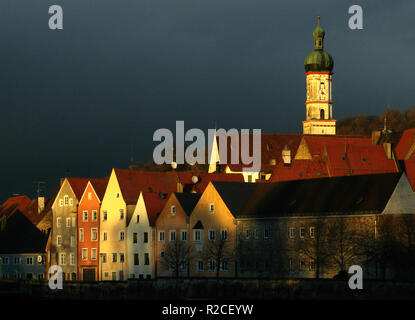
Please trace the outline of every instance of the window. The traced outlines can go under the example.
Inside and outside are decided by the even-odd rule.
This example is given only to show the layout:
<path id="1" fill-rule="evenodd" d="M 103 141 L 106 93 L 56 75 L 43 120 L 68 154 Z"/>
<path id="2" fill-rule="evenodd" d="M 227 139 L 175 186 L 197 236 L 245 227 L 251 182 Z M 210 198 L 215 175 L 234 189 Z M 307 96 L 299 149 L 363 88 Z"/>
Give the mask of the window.
<path id="1" fill-rule="evenodd" d="M 137 233 L 133 233 L 133 243 L 137 243 L 138 241 L 138 234 Z"/>
<path id="2" fill-rule="evenodd" d="M 91 260 L 96 260 L 97 258 L 97 248 L 91 248 Z"/>
<path id="3" fill-rule="evenodd" d="M 92 228 L 91 231 L 91 240 L 93 241 L 97 241 L 98 239 L 98 235 L 97 228 Z"/>
<path id="4" fill-rule="evenodd" d="M 109 272 L 104 272 L 104 278 L 109 278 Z"/>
<path id="5" fill-rule="evenodd" d="M 306 268 L 306 262 L 304 260 L 300 260 L 299 262 L 300 268 L 301 270 L 305 270 Z"/>
<path id="6" fill-rule="evenodd" d="M 88 200 L 92 200 L 92 193 L 90 192 L 88 192 Z"/>
<path id="7" fill-rule="evenodd" d="M 107 221 L 107 212 L 105 209 L 103 212 L 103 221 Z"/>
<path id="8" fill-rule="evenodd" d="M 180 265 L 180 271 L 182 272 L 186 272 L 187 270 L 187 264 L 186 262 L 182 262 Z"/>
<path id="9" fill-rule="evenodd" d="M 85 229 L 81 228 L 79 230 L 79 241 L 82 242 L 84 241 L 84 230 Z"/>
<path id="10" fill-rule="evenodd" d="M 59 206 L 62 207 L 63 205 L 63 199 L 60 199 L 59 202 Z"/>
<path id="11" fill-rule="evenodd" d="M 264 239 L 268 239 L 271 238 L 272 234 L 272 229 L 271 225 L 265 225 L 264 234 Z"/>
<path id="12" fill-rule="evenodd" d="M 71 218 L 67 218 L 66 221 L 66 226 L 67 228 L 71 227 Z"/>
<path id="13" fill-rule="evenodd" d="M 70 255 L 70 265 L 75 265 L 75 255 L 76 254 L 72 253 Z"/>
<path id="14" fill-rule="evenodd" d="M 221 261 L 220 266 L 220 270 L 225 272 L 228 271 L 228 262 L 226 260 L 222 260 L 224 261 Z"/>
<path id="15" fill-rule="evenodd" d="M 71 197 L 69 200 L 69 205 L 72 206 L 73 204 L 73 200 Z"/>
<path id="16" fill-rule="evenodd" d="M 120 220 L 123 220 L 124 218 L 124 209 L 121 209 L 119 210 L 120 214 Z"/>
<path id="17" fill-rule="evenodd" d="M 222 229 L 221 232 L 221 240 L 226 241 L 228 238 L 227 230 L 226 229 Z"/>
<path id="18" fill-rule="evenodd" d="M 187 230 L 182 230 L 181 233 L 181 240 L 183 241 L 187 241 Z"/>
<path id="19" fill-rule="evenodd" d="M 136 218 L 136 223 L 139 223 L 140 217 L 138 214 Z"/>
<path id="20" fill-rule="evenodd" d="M 71 247 L 75 247 L 75 237 L 73 236 L 71 236 L 70 241 L 70 245 Z"/>
<path id="21" fill-rule="evenodd" d="M 120 262 L 123 263 L 124 261 L 124 253 L 119 253 Z"/>
<path id="22" fill-rule="evenodd" d="M 88 259 L 88 249 L 86 248 L 82 248 L 82 260 L 84 260 L 84 261 Z"/>
<path id="23" fill-rule="evenodd" d="M 62 218 L 61 217 L 57 217 L 57 226 L 58 228 L 61 227 L 61 222 Z"/>
<path id="24" fill-rule="evenodd" d="M 161 251 L 160 256 L 160 257 L 164 257 L 164 251 Z"/>
<path id="25" fill-rule="evenodd" d="M 310 238 L 314 238 L 315 236 L 315 227 L 310 227 Z"/>
<path id="26" fill-rule="evenodd" d="M 214 272 L 216 268 L 215 265 L 216 267 L 216 263 L 215 261 L 210 259 L 209 261 L 208 259 L 208 271 L 210 272 Z"/>
<path id="27" fill-rule="evenodd" d="M 119 198 L 120 194 L 120 193 L 117 192 L 116 194 L 116 198 Z"/>
<path id="28" fill-rule="evenodd" d="M 88 221 L 88 211 L 83 211 L 83 221 Z"/>
<path id="29" fill-rule="evenodd" d="M 112 262 L 117 262 L 117 253 L 113 253 L 112 256 Z"/>
<path id="30" fill-rule="evenodd" d="M 96 210 L 92 210 L 92 221 L 97 221 L 97 211 Z"/>
<path id="31" fill-rule="evenodd" d="M 139 257 L 138 253 L 134 253 L 134 265 L 139 265 Z"/>
<path id="32" fill-rule="evenodd" d="M 144 238 L 143 242 L 146 243 L 148 243 L 148 232 L 144 232 Z"/>
<path id="33" fill-rule="evenodd" d="M 164 242 L 165 235 L 164 231 L 159 231 L 159 242 Z"/>
<path id="34" fill-rule="evenodd" d="M 21 262 L 19 257 L 14 257 L 14 264 L 20 264 Z"/>
<path id="35" fill-rule="evenodd" d="M 107 261 L 107 254 L 105 253 L 101 253 L 103 254 L 99 254 L 101 255 L 102 263 L 106 263 Z"/>
<path id="36" fill-rule="evenodd" d="M 150 254 L 146 253 L 144 255 L 145 262 L 144 263 L 145 265 L 149 265 L 150 263 L 149 259 L 149 255 Z"/>
<path id="37" fill-rule="evenodd" d="M 107 239 L 107 233 L 105 230 L 103 233 L 103 241 L 106 241 Z"/>
<path id="38" fill-rule="evenodd" d="M 208 240 L 213 242 L 214 240 L 215 242 L 216 235 L 216 231 L 211 229 L 210 231 L 209 229 L 208 236 Z"/>
<path id="39" fill-rule="evenodd" d="M 33 257 L 27 257 L 26 262 L 27 265 L 33 265 Z"/>
<path id="40" fill-rule="evenodd" d="M 64 196 L 64 205 L 67 206 L 69 205 L 69 198 L 66 194 L 66 196 Z"/>
<path id="41" fill-rule="evenodd" d="M 294 238 L 295 236 L 295 228 L 291 227 L 289 229 L 289 236 L 290 238 Z"/>
<path id="42" fill-rule="evenodd" d="M 200 242 L 201 240 L 201 230 L 194 230 L 194 241 Z"/>
<path id="43" fill-rule="evenodd" d="M 170 236 L 170 240 L 171 242 L 176 241 L 176 231 L 172 230 L 174 231 L 169 231 Z"/>
<path id="44" fill-rule="evenodd" d="M 254 229 L 254 237 L 255 239 L 259 239 L 259 231 L 256 227 L 256 229 Z"/>
<path id="45" fill-rule="evenodd" d="M 311 271 L 315 270 L 315 263 L 312 259 L 309 263 L 309 270 Z"/>
<path id="46" fill-rule="evenodd" d="M 60 260 L 59 258 L 60 265 L 65 265 L 66 263 L 66 254 L 64 253 L 60 253 Z"/>
<path id="47" fill-rule="evenodd" d="M 122 241 L 124 240 L 125 236 L 125 235 L 124 231 L 121 231 L 119 236 L 119 240 Z"/>
<path id="48" fill-rule="evenodd" d="M 173 204 L 170 208 L 170 211 L 172 215 L 175 215 L 176 211 L 176 208 Z"/>
<path id="49" fill-rule="evenodd" d="M 211 203 L 209 205 L 209 212 L 212 213 L 214 212 L 214 205 L 215 204 Z"/>
<path id="50" fill-rule="evenodd" d="M 245 238 L 248 239 L 250 238 L 250 231 L 251 230 L 247 229 L 245 231 Z"/>
<path id="51" fill-rule="evenodd" d="M 57 237 L 57 246 L 61 246 L 62 244 L 62 237 L 63 236 L 59 235 Z"/>
<path id="52" fill-rule="evenodd" d="M 196 271 L 198 272 L 202 272 L 203 270 L 203 262 L 202 260 L 198 260 L 196 263 Z"/>
<path id="53" fill-rule="evenodd" d="M 305 236 L 305 227 L 301 227 L 300 230 L 300 238 L 304 238 Z"/>

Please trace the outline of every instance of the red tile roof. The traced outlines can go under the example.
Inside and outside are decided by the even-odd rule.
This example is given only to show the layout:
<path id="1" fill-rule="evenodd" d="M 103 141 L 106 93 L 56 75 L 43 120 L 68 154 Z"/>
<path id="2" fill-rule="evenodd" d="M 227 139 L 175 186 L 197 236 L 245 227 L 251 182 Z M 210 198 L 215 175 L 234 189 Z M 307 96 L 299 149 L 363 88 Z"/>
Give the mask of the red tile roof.
<path id="1" fill-rule="evenodd" d="M 414 192 L 415 192 L 415 159 L 409 159 L 404 161 L 405 164 L 406 174 L 410 184 Z"/>
<path id="2" fill-rule="evenodd" d="M 411 158 L 414 158 L 414 155 L 412 147 L 414 146 L 415 142 L 415 128 L 413 128 L 404 131 L 398 143 L 395 148 L 395 152 L 398 160 L 403 160 Z"/>
<path id="3" fill-rule="evenodd" d="M 313 158 L 321 158 L 324 150 L 324 147 L 329 144 L 334 144 L 339 146 L 343 146 L 343 150 L 347 145 L 372 145 L 371 137 L 357 136 L 342 136 L 312 135 L 303 135 L 308 148 Z"/>
<path id="4" fill-rule="evenodd" d="M 157 193 L 150 192 L 143 192 L 143 196 L 150 225 L 154 227 L 157 218 L 159 214 L 162 210 L 164 206 L 167 201 L 167 197 L 161 199 Z"/>
<path id="5" fill-rule="evenodd" d="M 44 207 L 43 209 L 39 214 L 38 209 L 38 199 L 36 199 L 32 200 L 30 204 L 27 207 L 22 213 L 33 223 L 36 225 L 39 221 L 40 222 L 50 209 L 55 199 L 51 198 L 45 198 L 44 201 Z"/>
<path id="6" fill-rule="evenodd" d="M 15 196 L 8 199 L 0 206 L 0 216 L 5 215 L 6 215 L 7 219 L 10 218 L 18 209 L 21 213 L 22 212 L 28 207 L 31 202 L 30 198 L 24 195 L 20 196 Z"/>
<path id="7" fill-rule="evenodd" d="M 109 178 L 96 178 L 88 180 L 90 181 L 95 192 L 99 200 L 102 201 L 104 195 L 108 184 Z"/>
<path id="8" fill-rule="evenodd" d="M 352 175 L 359 174 L 368 174 L 385 173 L 398 172 L 398 169 L 393 159 L 388 159 L 382 145 L 359 145 L 347 144 L 346 147 L 341 144 L 327 144 L 326 146 L 329 171 L 330 176 L 343 176 L 348 174 Z"/>
<path id="9" fill-rule="evenodd" d="M 293 159 L 290 165 L 286 165 L 282 162 L 280 162 L 270 178 L 269 182 L 273 182 L 293 180 L 298 180 L 315 178 L 328 177 L 327 168 L 324 161 L 315 159 L 311 160 L 299 160 Z"/>
<path id="10" fill-rule="evenodd" d="M 261 165 L 270 165 L 271 161 L 275 160 L 276 164 L 282 160 L 282 151 L 286 145 L 295 155 L 303 134 L 284 134 L 262 133 L 261 136 Z M 232 150 L 237 146 L 232 145 L 230 137 L 227 140 L 227 164 L 231 163 L 231 159 Z M 253 147 L 253 136 L 252 132 L 249 136 L 249 154 L 252 155 Z M 239 149 L 240 151 L 241 141 L 241 135 L 238 136 Z M 239 165 L 242 165 L 241 157 L 239 157 Z M 220 145 L 218 139 L 218 147 L 220 152 Z M 247 167 L 251 167 L 249 164 Z"/>
<path id="11" fill-rule="evenodd" d="M 91 179 L 89 178 L 75 178 L 70 177 L 66 178 L 70 185 L 78 201 L 80 200 L 86 187 L 88 182 Z"/>
<path id="12" fill-rule="evenodd" d="M 134 204 L 137 202 L 140 192 L 166 193 L 177 192 L 178 177 L 183 185 L 191 182 L 192 173 L 172 172 L 163 172 L 141 171 L 121 169 L 114 169 L 123 197 L 127 204 Z"/>

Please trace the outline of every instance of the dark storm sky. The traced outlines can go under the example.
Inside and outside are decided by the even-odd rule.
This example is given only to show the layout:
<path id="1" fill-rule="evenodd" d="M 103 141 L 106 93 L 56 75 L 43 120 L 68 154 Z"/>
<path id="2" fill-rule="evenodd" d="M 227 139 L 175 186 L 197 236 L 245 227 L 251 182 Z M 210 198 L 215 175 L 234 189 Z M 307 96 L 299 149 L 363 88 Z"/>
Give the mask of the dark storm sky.
<path id="1" fill-rule="evenodd" d="M 305 116 L 305 83 L 303 63 L 305 57 L 313 48 L 312 32 L 316 25 L 316 15 L 321 14 L 321 23 L 326 32 L 325 49 L 334 57 L 334 118 L 339 119 L 361 113 L 380 114 L 388 104 L 393 108 L 406 109 L 415 105 L 415 0 L 400 1 L 290 0 L 285 1 L 267 0 L 78 0 L 58 1 L 1 0 L 0 9 L 0 201 L 16 192 L 35 197 L 35 180 L 47 181 L 46 189 L 50 189 L 69 168 L 72 176 L 108 176 L 112 167 L 128 167 L 130 155 L 130 144 L 134 145 L 134 160 L 145 161 L 149 159 L 156 144 L 151 138 L 155 130 L 163 127 L 174 128 L 175 120 L 184 120 L 186 129 L 196 127 L 205 130 L 214 126 L 214 120 L 223 128 L 261 128 L 264 132 L 301 133 L 301 122 Z M 62 5 L 64 14 L 64 31 L 51 31 L 48 27 L 48 7 L 52 4 Z M 348 7 L 354 4 L 362 5 L 364 12 L 364 30 L 353 31 L 348 28 Z"/>

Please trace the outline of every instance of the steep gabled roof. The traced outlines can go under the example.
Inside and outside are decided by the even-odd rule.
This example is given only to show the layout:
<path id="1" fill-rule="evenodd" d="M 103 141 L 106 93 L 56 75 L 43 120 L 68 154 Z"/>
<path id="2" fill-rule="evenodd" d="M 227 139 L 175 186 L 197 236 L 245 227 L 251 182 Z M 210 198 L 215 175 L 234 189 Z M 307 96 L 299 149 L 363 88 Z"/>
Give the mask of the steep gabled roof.
<path id="1" fill-rule="evenodd" d="M 95 178 L 89 180 L 99 200 L 102 201 L 104 195 L 108 184 L 109 178 Z"/>
<path id="2" fill-rule="evenodd" d="M 167 200 L 167 198 L 160 198 L 158 194 L 154 193 L 143 192 L 142 194 L 143 196 L 146 209 L 149 221 L 150 226 L 155 226 L 155 223 L 158 216 L 162 210 Z"/>
<path id="3" fill-rule="evenodd" d="M 350 176 L 301 180 L 296 180 L 273 183 L 251 184 L 225 183 L 214 183 L 214 185 L 232 213 L 236 217 L 272 217 L 295 216 L 341 214 L 381 213 L 385 207 L 395 188 L 400 178 L 403 173 L 389 173 L 385 174 Z M 250 185 L 254 189 L 249 189 Z"/>
<path id="4" fill-rule="evenodd" d="M 199 200 L 201 196 L 201 194 L 193 193 L 174 193 L 175 196 L 185 212 L 187 216 L 191 216 L 190 215 Z"/>
<path id="5" fill-rule="evenodd" d="M 27 196 L 23 195 L 21 196 L 15 196 L 8 199 L 0 206 L 0 216 L 5 215 L 8 217 L 12 216 L 18 210 L 22 212 L 30 205 L 31 201 Z"/>
<path id="6" fill-rule="evenodd" d="M 259 184 L 253 183 L 227 182 L 212 181 L 212 183 L 215 188 L 226 205 L 232 214 L 236 217 L 240 214 L 246 203 Z"/>
<path id="7" fill-rule="evenodd" d="M 8 254 L 29 253 L 43 253 L 45 252 L 48 235 L 42 232 L 38 229 L 33 224 L 23 213 L 18 210 L 7 219 L 5 229 L 0 232 L 0 253 Z"/>
<path id="8" fill-rule="evenodd" d="M 70 177 L 66 178 L 72 189 L 78 201 L 80 200 L 86 187 L 88 182 L 91 179 L 89 178 L 75 178 Z"/>
<path id="9" fill-rule="evenodd" d="M 36 225 L 38 223 L 43 219 L 50 209 L 51 208 L 54 201 L 54 198 L 44 198 L 44 208 L 40 211 L 42 212 L 38 212 L 38 199 L 35 199 L 31 201 L 31 202 L 23 212 L 23 213 L 32 223 Z"/>
<path id="10" fill-rule="evenodd" d="M 415 128 L 413 128 L 404 131 L 398 143 L 395 148 L 395 152 L 398 160 L 404 160 L 408 159 L 412 157 L 415 145 Z"/>
<path id="11" fill-rule="evenodd" d="M 136 204 L 141 191 L 142 192 L 159 194 L 157 193 L 162 193 L 166 194 L 177 191 L 177 184 L 179 180 L 184 184 L 190 183 L 192 175 L 191 173 L 174 172 L 161 172 L 141 171 L 121 169 L 114 169 L 124 200 L 127 204 Z"/>

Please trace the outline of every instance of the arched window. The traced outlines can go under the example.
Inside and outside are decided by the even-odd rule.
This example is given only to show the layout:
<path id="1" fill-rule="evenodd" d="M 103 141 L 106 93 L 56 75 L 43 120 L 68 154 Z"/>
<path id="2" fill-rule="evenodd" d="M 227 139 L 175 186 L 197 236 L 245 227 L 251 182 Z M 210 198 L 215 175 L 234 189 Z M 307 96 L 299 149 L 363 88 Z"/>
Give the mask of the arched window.
<path id="1" fill-rule="evenodd" d="M 325 119 L 324 109 L 321 109 L 320 112 L 320 119 Z"/>

